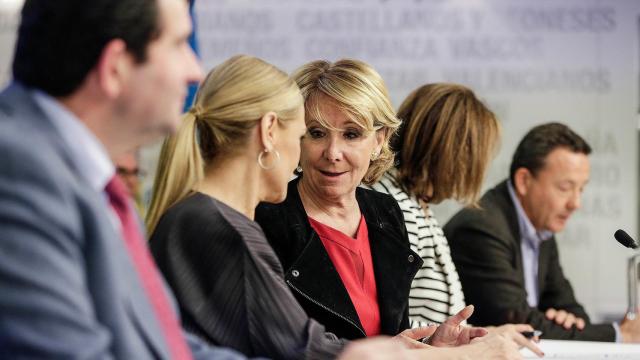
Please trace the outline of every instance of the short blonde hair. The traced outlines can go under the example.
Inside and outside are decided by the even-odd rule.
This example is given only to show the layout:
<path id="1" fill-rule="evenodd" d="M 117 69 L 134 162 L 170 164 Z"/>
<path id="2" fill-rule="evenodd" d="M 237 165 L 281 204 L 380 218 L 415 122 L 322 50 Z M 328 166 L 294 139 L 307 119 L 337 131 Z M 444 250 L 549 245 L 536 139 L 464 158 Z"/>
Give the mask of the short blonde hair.
<path id="1" fill-rule="evenodd" d="M 329 97 L 349 119 L 367 131 L 384 131 L 385 136 L 380 154 L 376 159 L 371 161 L 370 165 L 362 181 L 365 184 L 374 184 L 393 163 L 393 154 L 389 147 L 389 140 L 391 136 L 399 126 L 400 122 L 396 116 L 388 96 L 388 91 L 381 76 L 369 65 L 361 61 L 350 59 L 343 59 L 333 63 L 322 60 L 310 62 L 297 69 L 292 76 L 300 88 L 305 102 L 305 110 L 307 117 L 318 120 L 324 126 L 330 128 L 327 124 L 322 122 L 323 117 L 320 110 L 319 97 L 323 95 Z"/>
<path id="2" fill-rule="evenodd" d="M 493 112 L 486 107 L 475 95 L 472 90 L 461 85 L 446 83 L 435 83 L 421 86 L 410 94 L 400 106 L 398 113 L 403 122 L 401 128 L 391 141 L 393 150 L 397 152 L 396 177 L 401 187 L 409 194 L 430 203 L 438 203 L 446 199 L 453 198 L 466 204 L 475 206 L 478 200 L 485 172 L 491 159 L 497 150 L 500 134 L 500 126 Z"/>
<path id="3" fill-rule="evenodd" d="M 220 156 L 233 153 L 245 145 L 250 132 L 267 112 L 274 111 L 283 123 L 295 118 L 304 103 L 298 86 L 287 74 L 273 66 L 257 58 L 244 55 L 237 55 L 225 61 L 210 72 L 198 89 L 194 105 L 183 117 L 181 125 L 176 133 L 165 140 L 161 151 L 159 164 L 154 183 L 154 190 L 150 207 L 145 223 L 150 234 L 153 231 L 163 213 L 171 206 L 185 197 L 191 192 L 195 184 L 203 178 L 205 165 Z"/>

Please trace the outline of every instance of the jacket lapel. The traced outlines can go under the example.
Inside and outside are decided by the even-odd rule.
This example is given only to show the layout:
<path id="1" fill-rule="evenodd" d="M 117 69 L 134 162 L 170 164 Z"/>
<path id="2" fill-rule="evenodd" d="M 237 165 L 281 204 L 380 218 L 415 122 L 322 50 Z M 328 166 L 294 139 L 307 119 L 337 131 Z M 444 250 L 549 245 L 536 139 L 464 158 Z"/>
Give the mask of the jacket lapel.
<path id="1" fill-rule="evenodd" d="M 310 229 L 308 243 L 298 259 L 294 262 L 285 275 L 285 281 L 293 290 L 317 305 L 350 323 L 364 337 L 365 333 L 350 297 L 338 273 L 321 241 L 315 232 Z"/>
<path id="2" fill-rule="evenodd" d="M 170 354 L 155 313 L 144 292 L 142 286 L 139 282 L 137 276 L 130 276 L 129 286 L 130 290 L 127 300 L 133 320 L 139 330 L 155 353 L 160 355 L 159 358 L 168 358 Z M 135 274 L 135 269 L 131 268 L 132 273 Z"/>
<path id="3" fill-rule="evenodd" d="M 548 271 L 550 256 L 551 246 L 553 237 L 542 242 L 540 245 L 539 258 L 537 259 L 538 263 L 538 275 L 537 279 L 538 291 L 539 292 L 538 296 L 539 300 L 542 296 L 543 291 L 542 290 L 546 288 L 546 278 Z"/>
<path id="4" fill-rule="evenodd" d="M 375 274 L 378 300 L 380 310 L 381 326 L 382 333 L 395 334 L 405 329 L 398 328 L 406 309 L 398 304 L 408 304 L 410 284 L 422 263 L 421 257 L 411 250 L 407 241 L 399 236 L 400 232 L 390 223 L 384 221 L 384 219 L 394 218 L 390 215 L 384 218 L 377 213 L 376 208 L 367 203 L 364 193 L 359 189 L 357 195 L 360 208 L 366 220 L 374 270 Z"/>
<path id="5" fill-rule="evenodd" d="M 514 257 L 516 264 L 515 264 L 521 278 L 522 287 L 525 288 L 524 273 L 524 269 L 522 261 L 521 238 L 518 219 L 517 216 L 517 212 L 509 194 L 506 181 L 499 185 L 500 189 L 500 193 L 507 207 L 503 212 L 507 217 L 509 223 L 510 231 L 516 244 Z M 545 280 L 547 273 L 549 260 L 550 242 L 548 241 L 543 241 L 540 245 L 539 256 L 536 260 L 538 263 L 537 286 L 538 292 L 538 300 L 539 300 L 545 287 Z"/>
<path id="6" fill-rule="evenodd" d="M 507 181 L 502 181 L 496 188 L 500 202 L 500 206 L 504 208 L 502 212 L 506 216 L 510 232 L 514 247 L 513 252 L 514 263 L 512 264 L 517 270 L 524 289 L 524 271 L 522 259 L 521 240 L 520 232 L 516 209 L 510 196 L 508 188 Z"/>

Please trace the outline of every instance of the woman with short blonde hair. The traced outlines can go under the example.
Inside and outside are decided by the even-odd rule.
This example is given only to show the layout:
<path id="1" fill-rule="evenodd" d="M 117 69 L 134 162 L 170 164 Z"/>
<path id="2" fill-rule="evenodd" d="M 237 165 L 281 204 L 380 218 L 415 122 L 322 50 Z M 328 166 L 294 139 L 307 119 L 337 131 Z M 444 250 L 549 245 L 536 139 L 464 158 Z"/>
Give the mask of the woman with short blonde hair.
<path id="1" fill-rule="evenodd" d="M 299 67 L 292 76 L 300 87 L 305 103 L 305 118 L 307 133 L 301 142 L 300 176 L 290 182 L 287 197 L 281 204 L 261 204 L 256 211 L 256 220 L 260 223 L 286 270 L 285 279 L 307 313 L 325 325 L 327 329 L 341 337 L 352 339 L 381 334 L 395 335 L 408 328 L 407 303 L 410 282 L 421 261 L 410 249 L 400 210 L 392 197 L 359 187 L 363 183 L 373 183 L 392 165 L 393 156 L 387 142 L 400 124 L 391 106 L 385 84 L 379 74 L 367 64 L 357 60 L 345 59 L 334 62 L 314 61 Z"/>
<path id="2" fill-rule="evenodd" d="M 295 71 L 293 76 L 300 88 L 305 102 L 307 133 L 303 139 L 298 178 L 290 182 L 287 197 L 281 204 L 261 204 L 256 211 L 256 220 L 260 223 L 286 270 L 285 279 L 309 315 L 318 320 L 339 336 L 351 339 L 381 334 L 395 335 L 408 328 L 408 292 L 411 281 L 422 261 L 410 248 L 400 209 L 391 196 L 364 189 L 359 185 L 375 182 L 392 165 L 393 155 L 387 142 L 400 124 L 392 109 L 383 80 L 372 67 L 358 60 L 345 59 L 336 62 L 316 61 L 305 64 Z"/>
<path id="3" fill-rule="evenodd" d="M 400 120 L 396 117 L 395 112 L 390 102 L 388 92 L 383 80 L 373 68 L 361 61 L 350 59 L 345 59 L 332 63 L 325 61 L 313 61 L 299 68 L 293 75 L 300 88 L 305 101 L 305 111 L 307 116 L 317 120 L 324 127 L 331 129 L 331 125 L 324 121 L 319 107 L 322 103 L 320 97 L 330 98 L 339 110 L 355 124 L 368 133 L 379 132 L 383 134 L 382 147 L 372 158 L 367 171 L 362 179 L 362 183 L 369 184 L 376 182 L 379 178 L 393 163 L 394 156 L 389 147 L 389 139 L 400 125 Z"/>

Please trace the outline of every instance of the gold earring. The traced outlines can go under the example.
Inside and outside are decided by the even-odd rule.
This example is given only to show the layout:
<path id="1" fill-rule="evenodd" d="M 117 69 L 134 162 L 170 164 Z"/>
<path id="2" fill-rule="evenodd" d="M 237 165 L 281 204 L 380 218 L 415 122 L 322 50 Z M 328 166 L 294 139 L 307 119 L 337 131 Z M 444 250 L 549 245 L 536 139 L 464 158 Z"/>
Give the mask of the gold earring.
<path id="1" fill-rule="evenodd" d="M 264 150 L 259 153 L 257 161 L 259 166 L 264 170 L 268 170 L 272 169 L 279 163 L 280 159 L 280 155 L 278 151 L 274 149 L 273 152 L 275 159 L 274 163 L 270 166 L 266 166 L 264 163 L 264 156 L 270 152 L 265 148 Z"/>

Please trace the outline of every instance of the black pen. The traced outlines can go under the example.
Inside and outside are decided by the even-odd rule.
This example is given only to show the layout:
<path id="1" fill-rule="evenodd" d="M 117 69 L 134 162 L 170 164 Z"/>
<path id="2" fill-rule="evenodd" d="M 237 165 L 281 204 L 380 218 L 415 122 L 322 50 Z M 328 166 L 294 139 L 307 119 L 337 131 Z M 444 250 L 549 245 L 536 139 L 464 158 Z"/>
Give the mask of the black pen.
<path id="1" fill-rule="evenodd" d="M 521 332 L 522 335 L 527 338 L 530 339 L 534 337 L 538 337 L 542 335 L 542 331 L 536 330 L 532 331 L 525 331 Z"/>

